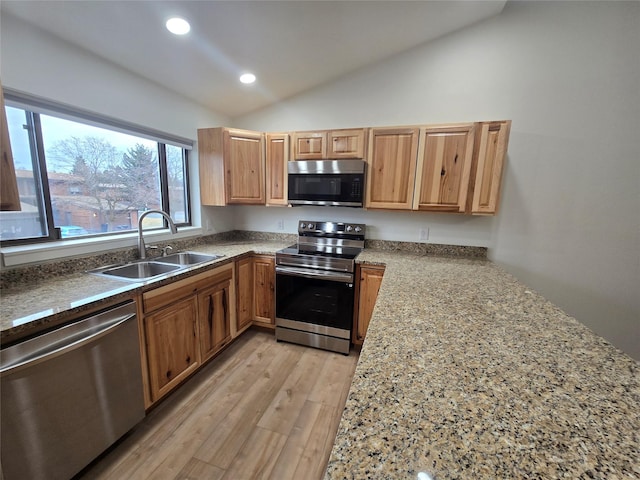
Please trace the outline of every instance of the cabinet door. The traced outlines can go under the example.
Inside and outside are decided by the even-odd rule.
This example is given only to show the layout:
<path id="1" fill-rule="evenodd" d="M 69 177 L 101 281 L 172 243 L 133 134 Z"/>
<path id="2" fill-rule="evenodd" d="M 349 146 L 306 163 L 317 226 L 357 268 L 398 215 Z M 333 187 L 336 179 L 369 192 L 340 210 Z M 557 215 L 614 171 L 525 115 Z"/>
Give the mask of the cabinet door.
<path id="1" fill-rule="evenodd" d="M 196 296 L 192 296 L 147 316 L 145 320 L 147 339 L 147 349 L 152 401 L 156 401 L 171 390 L 176 385 L 184 379 L 198 367 L 198 350 L 196 326 L 197 310 Z"/>
<path id="2" fill-rule="evenodd" d="M 274 293 L 275 273 L 275 262 L 274 258 L 267 256 L 255 256 L 253 259 L 254 285 L 254 320 L 264 325 L 275 326 L 275 297 Z"/>
<path id="3" fill-rule="evenodd" d="M 230 310 L 229 309 L 231 278 L 228 278 L 223 281 L 213 286 L 198 293 L 198 315 L 201 361 L 204 362 L 218 351 L 227 343 L 231 340 Z"/>
<path id="4" fill-rule="evenodd" d="M 359 271 L 357 289 L 356 295 L 357 303 L 355 323 L 353 331 L 353 340 L 354 344 L 362 344 L 364 340 L 368 328 L 384 273 L 384 267 L 359 267 Z"/>
<path id="5" fill-rule="evenodd" d="M 287 165 L 289 157 L 289 138 L 288 134 L 266 134 L 266 175 L 267 179 L 266 188 L 266 205 L 287 205 L 287 193 L 288 189 L 287 178 Z"/>
<path id="6" fill-rule="evenodd" d="M 2 87 L 0 83 L 0 155 L 0 170 L 2 174 L 0 177 L 0 210 L 5 211 L 20 211 L 21 207 L 13 158 L 11 148 Z"/>
<path id="7" fill-rule="evenodd" d="M 253 279 L 253 259 L 249 257 L 236 261 L 236 270 L 237 286 L 236 291 L 237 300 L 236 331 L 239 333 L 251 324 L 253 317 L 252 309 L 254 282 Z"/>
<path id="8" fill-rule="evenodd" d="M 496 214 L 501 187 L 501 180 L 508 143 L 511 121 L 503 121 L 501 122 L 483 122 L 478 125 L 478 130 L 476 134 L 476 146 L 474 156 L 474 163 L 475 171 L 473 176 L 472 201 L 471 213 L 489 215 Z"/>
<path id="9" fill-rule="evenodd" d="M 310 132 L 294 132 L 293 136 L 294 148 L 294 159 L 299 160 L 306 160 L 323 159 L 327 158 L 327 131 L 312 131 Z"/>
<path id="10" fill-rule="evenodd" d="M 463 124 L 454 126 L 438 127 L 428 127 L 421 129 L 416 182 L 413 209 L 455 212 L 465 212 L 473 152 L 474 130 L 474 124 Z"/>
<path id="11" fill-rule="evenodd" d="M 226 205 L 225 170 L 223 146 L 223 128 L 209 128 L 205 129 L 197 129 L 198 145 L 199 178 L 200 190 L 200 200 L 202 205 L 218 206 L 222 206 Z"/>
<path id="12" fill-rule="evenodd" d="M 369 137 L 369 143 L 366 208 L 392 209 L 403 209 L 410 210 L 412 206 L 418 145 L 418 128 L 376 128 L 371 130 Z"/>
<path id="13" fill-rule="evenodd" d="M 224 157 L 226 192 L 226 203 L 231 204 L 265 204 L 263 137 L 262 133 L 234 130 L 224 130 Z"/>
<path id="14" fill-rule="evenodd" d="M 328 137 L 328 147 L 329 149 L 328 158 L 334 159 L 360 159 L 364 158 L 365 146 L 365 129 L 352 129 L 348 130 L 334 130 L 329 132 Z"/>

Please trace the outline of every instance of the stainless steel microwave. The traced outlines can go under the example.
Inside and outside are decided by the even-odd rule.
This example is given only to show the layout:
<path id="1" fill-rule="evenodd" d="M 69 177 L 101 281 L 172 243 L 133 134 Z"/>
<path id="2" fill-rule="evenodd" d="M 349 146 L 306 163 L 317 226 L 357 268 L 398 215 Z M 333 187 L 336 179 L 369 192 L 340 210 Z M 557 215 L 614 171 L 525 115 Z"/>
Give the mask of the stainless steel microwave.
<path id="1" fill-rule="evenodd" d="M 365 186 L 365 167 L 366 163 L 362 160 L 301 160 L 288 162 L 288 202 L 292 205 L 310 205 L 333 206 L 362 207 L 363 203 Z"/>

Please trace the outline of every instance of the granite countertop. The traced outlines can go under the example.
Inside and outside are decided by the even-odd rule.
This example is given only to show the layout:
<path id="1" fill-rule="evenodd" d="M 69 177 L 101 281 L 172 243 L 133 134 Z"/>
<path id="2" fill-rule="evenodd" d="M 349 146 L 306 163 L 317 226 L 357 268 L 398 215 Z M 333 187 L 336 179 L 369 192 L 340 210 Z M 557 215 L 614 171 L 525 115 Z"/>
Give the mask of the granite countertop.
<path id="1" fill-rule="evenodd" d="M 580 478 L 619 479 L 640 478 L 640 364 L 616 348 L 489 261 L 435 257 L 364 250 L 359 262 L 386 264 L 386 270 L 327 469 L 326 479 L 416 479 L 419 472 L 426 472 L 435 479 L 556 478 Z"/>
<path id="2" fill-rule="evenodd" d="M 431 256 L 418 247 L 415 253 L 366 249 L 358 258 L 358 263 L 386 265 L 386 270 L 327 469 L 326 479 L 416 479 L 419 472 L 427 472 L 437 480 L 481 478 L 640 478 L 640 364 L 623 353 L 488 260 Z M 24 335 L 26 331 L 50 327 L 86 310 L 127 298 L 150 286 L 158 286 L 194 272 L 190 271 L 152 282 L 128 283 L 76 272 L 2 290 L 0 331 L 4 341 Z M 189 250 L 226 256 L 199 268 L 213 268 L 247 252 L 270 254 L 292 243 L 283 239 L 279 241 L 254 240 L 208 243 Z"/>
<path id="3" fill-rule="evenodd" d="M 151 285 L 156 287 L 192 274 L 194 270 L 203 270 L 227 263 L 237 256 L 250 252 L 271 254 L 291 244 L 280 241 L 255 241 L 247 240 L 204 244 L 188 250 L 203 253 L 224 255 L 222 258 L 186 269 L 174 274 L 168 274 L 146 282 L 127 282 L 81 272 L 50 278 L 44 275 L 31 282 L 18 284 L 14 287 L 3 289 L 0 307 L 0 332 L 3 344 L 19 339 L 24 336 L 65 322 L 84 311 L 127 299 Z"/>

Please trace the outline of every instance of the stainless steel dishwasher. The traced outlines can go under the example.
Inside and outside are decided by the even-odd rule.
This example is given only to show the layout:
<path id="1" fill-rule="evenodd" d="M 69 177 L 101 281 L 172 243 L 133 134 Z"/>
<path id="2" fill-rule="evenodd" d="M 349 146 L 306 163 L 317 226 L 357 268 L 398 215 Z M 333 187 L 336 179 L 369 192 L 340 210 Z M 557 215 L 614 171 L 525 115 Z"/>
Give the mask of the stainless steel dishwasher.
<path id="1" fill-rule="evenodd" d="M 1 464 L 0 478 L 5 480 L 24 479 L 70 479 L 145 416 L 138 331 L 135 303 L 129 302 L 1 350 L 0 354 Z"/>

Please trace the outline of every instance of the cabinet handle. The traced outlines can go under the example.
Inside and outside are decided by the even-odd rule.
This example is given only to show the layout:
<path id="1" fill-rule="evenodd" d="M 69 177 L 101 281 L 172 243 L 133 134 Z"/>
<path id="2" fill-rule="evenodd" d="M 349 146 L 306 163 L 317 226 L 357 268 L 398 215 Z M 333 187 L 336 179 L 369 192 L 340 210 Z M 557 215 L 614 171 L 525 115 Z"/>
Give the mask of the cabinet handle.
<path id="1" fill-rule="evenodd" d="M 225 288 L 223 291 L 222 302 L 223 312 L 223 316 L 226 320 L 227 314 L 227 294 L 228 290 Z"/>
<path id="2" fill-rule="evenodd" d="M 209 302 L 208 323 L 209 323 L 210 333 L 213 329 L 213 322 L 214 304 L 213 306 L 214 301 L 213 297 L 214 296 L 210 295 L 208 296 Z"/>

